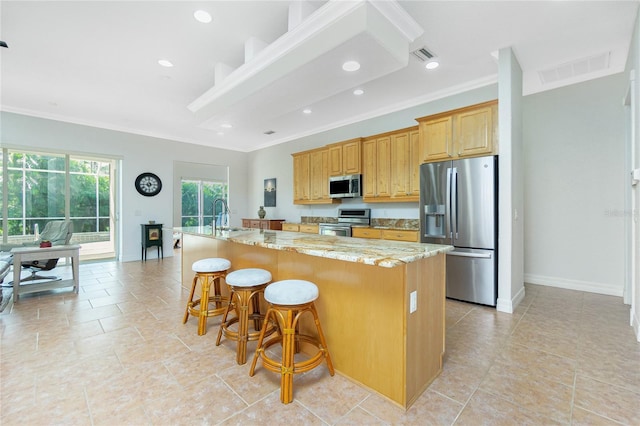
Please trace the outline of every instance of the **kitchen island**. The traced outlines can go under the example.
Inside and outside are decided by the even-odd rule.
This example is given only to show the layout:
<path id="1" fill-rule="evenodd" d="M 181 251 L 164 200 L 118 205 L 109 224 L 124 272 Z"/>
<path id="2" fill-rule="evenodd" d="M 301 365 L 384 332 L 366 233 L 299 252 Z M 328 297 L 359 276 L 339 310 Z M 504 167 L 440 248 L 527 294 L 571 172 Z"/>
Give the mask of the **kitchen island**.
<path id="1" fill-rule="evenodd" d="M 274 280 L 293 279 L 309 280 L 318 286 L 320 295 L 316 305 L 334 365 L 338 372 L 368 387 L 405 408 L 413 403 L 441 371 L 444 350 L 445 254 L 451 246 L 304 234 L 294 232 L 250 230 L 225 231 L 214 237 L 209 228 L 176 228 L 183 235 L 182 258 L 182 284 L 189 289 L 194 276 L 190 266 L 196 260 L 207 257 L 223 257 L 232 261 L 232 269 L 255 267 L 270 270 Z M 313 325 L 308 317 L 301 325 L 304 333 L 313 333 Z"/>

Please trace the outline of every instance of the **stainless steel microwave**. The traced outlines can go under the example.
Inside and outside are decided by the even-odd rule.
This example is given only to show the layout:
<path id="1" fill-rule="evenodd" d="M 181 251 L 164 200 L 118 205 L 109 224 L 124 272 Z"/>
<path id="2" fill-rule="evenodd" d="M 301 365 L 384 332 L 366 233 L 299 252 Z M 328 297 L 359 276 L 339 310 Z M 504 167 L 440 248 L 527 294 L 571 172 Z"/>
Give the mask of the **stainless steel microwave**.
<path id="1" fill-rule="evenodd" d="M 361 197 L 362 181 L 360 173 L 355 175 L 335 176 L 329 178 L 329 193 L 331 198 L 350 198 Z"/>

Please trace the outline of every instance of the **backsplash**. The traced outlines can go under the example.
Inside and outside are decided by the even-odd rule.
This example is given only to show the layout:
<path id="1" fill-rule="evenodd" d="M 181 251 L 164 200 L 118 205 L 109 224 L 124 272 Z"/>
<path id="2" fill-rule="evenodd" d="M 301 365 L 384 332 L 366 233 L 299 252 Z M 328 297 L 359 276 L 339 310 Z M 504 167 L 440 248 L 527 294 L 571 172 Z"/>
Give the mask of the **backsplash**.
<path id="1" fill-rule="evenodd" d="M 301 223 L 306 224 L 332 223 L 337 223 L 338 221 L 336 217 L 326 217 L 306 216 L 301 216 Z"/>
<path id="2" fill-rule="evenodd" d="M 371 227 L 380 227 L 396 229 L 419 230 L 419 219 L 409 219 L 387 218 L 371 218 Z M 301 223 L 306 224 L 333 223 L 338 223 L 337 218 L 333 217 L 307 216 L 301 216 Z"/>
<path id="3" fill-rule="evenodd" d="M 419 223 L 419 219 L 405 219 L 383 218 L 371 218 L 371 227 L 381 227 L 397 229 L 418 230 L 420 225 Z"/>

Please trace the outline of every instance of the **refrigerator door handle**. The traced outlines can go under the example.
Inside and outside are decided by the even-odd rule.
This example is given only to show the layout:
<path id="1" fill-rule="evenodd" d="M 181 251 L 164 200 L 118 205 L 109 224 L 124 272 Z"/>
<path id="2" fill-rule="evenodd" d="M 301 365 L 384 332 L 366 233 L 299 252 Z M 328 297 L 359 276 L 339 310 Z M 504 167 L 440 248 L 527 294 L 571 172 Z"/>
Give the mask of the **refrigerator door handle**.
<path id="1" fill-rule="evenodd" d="M 451 240 L 453 237 L 453 228 L 451 202 L 452 202 L 451 195 L 452 174 L 453 168 L 447 168 L 446 193 L 446 198 L 445 205 L 446 213 L 445 217 L 447 221 L 445 224 L 445 234 L 446 232 Z"/>
<path id="2" fill-rule="evenodd" d="M 475 253 L 457 252 L 453 251 L 455 252 L 448 252 L 447 255 L 452 256 L 465 257 L 472 258 L 476 258 L 491 259 L 493 254 L 489 253 L 481 254 Z"/>
<path id="3" fill-rule="evenodd" d="M 451 174 L 451 213 L 452 229 L 452 233 L 454 237 L 454 241 L 458 239 L 458 190 L 457 186 L 458 182 L 458 175 L 457 168 L 453 167 Z"/>

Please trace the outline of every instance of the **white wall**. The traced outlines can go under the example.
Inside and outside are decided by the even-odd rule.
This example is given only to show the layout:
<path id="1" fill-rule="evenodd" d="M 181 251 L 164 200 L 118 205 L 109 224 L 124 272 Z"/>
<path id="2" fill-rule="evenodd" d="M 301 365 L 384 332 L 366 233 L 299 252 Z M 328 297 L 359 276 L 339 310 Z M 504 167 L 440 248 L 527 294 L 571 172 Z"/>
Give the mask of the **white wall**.
<path id="1" fill-rule="evenodd" d="M 624 273 L 624 221 L 622 216 L 615 213 L 624 211 L 624 193 L 628 180 L 624 165 L 624 110 L 622 99 L 627 84 L 623 73 L 524 97 L 525 199 L 526 220 L 525 225 L 525 282 L 534 283 L 622 296 Z"/>
<path id="2" fill-rule="evenodd" d="M 140 260 L 140 224 L 152 220 L 165 225 L 164 240 L 165 256 L 172 256 L 172 237 L 171 228 L 173 223 L 174 161 L 178 161 L 228 166 L 230 171 L 229 183 L 230 203 L 232 207 L 231 225 L 241 225 L 240 217 L 247 215 L 247 154 L 219 149 L 79 125 L 3 112 L 1 116 L 2 129 L 1 140 L 2 146 L 28 150 L 40 149 L 52 152 L 63 152 L 102 155 L 122 158 L 120 206 L 121 215 L 118 227 L 121 233 L 119 259 L 125 261 Z M 154 197 L 145 197 L 138 194 L 134 187 L 135 178 L 141 173 L 148 171 L 157 174 L 163 182 L 162 192 Z M 155 256 L 155 250 L 149 250 L 149 259 Z"/>

